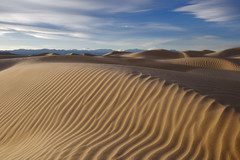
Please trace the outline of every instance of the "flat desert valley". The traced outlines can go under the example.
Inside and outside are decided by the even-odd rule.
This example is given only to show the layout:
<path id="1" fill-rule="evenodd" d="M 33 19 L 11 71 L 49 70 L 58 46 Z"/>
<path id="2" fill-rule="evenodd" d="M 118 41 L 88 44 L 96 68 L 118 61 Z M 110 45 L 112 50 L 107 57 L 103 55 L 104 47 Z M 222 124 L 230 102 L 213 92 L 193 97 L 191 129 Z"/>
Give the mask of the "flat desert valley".
<path id="1" fill-rule="evenodd" d="M 0 160 L 102 160 L 142 160 L 222 160 L 240 160 L 240 48 L 233 48 L 215 52 L 207 50 L 199 51 L 185 51 L 151 50 L 134 53 L 120 52 L 113 52 L 100 56 L 95 56 L 88 54 L 77 55 L 73 54 L 64 55 L 46 54 L 23 57 L 15 55 L 0 55 Z"/>

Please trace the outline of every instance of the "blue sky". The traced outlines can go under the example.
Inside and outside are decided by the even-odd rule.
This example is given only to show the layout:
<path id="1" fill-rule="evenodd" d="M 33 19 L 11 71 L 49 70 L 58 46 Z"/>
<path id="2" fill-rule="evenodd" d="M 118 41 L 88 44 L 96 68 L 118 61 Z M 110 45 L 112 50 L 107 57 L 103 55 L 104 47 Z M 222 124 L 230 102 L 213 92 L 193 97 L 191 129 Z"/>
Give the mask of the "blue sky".
<path id="1" fill-rule="evenodd" d="M 0 50 L 25 48 L 26 49 L 39 49 L 43 48 L 56 49 L 101 49 L 106 48 L 120 50 L 133 48 L 146 49 L 155 49 L 159 48 L 180 50 L 193 49 L 197 50 L 206 49 L 218 50 L 240 46 L 240 0 L 173 0 L 170 2 L 166 0 L 70 0 L 1 0 L 0 9 Z"/>

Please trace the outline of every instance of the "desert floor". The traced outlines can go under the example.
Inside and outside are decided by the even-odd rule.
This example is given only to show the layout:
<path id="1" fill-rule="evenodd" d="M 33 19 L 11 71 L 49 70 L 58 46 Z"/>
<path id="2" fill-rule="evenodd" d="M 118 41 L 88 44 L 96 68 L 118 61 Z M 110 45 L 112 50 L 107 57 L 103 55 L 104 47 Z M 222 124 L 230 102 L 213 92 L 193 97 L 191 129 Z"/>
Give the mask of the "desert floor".
<path id="1" fill-rule="evenodd" d="M 21 160 L 76 159 L 90 160 L 125 159 L 159 159 L 168 160 L 185 159 L 200 160 L 204 159 L 213 160 L 240 160 L 240 49 L 236 48 L 217 52 L 205 51 L 194 51 L 176 52 L 164 50 L 156 50 L 133 53 L 112 52 L 102 56 L 78 55 L 57 55 L 51 54 L 27 57 L 0 56 L 0 159 Z"/>

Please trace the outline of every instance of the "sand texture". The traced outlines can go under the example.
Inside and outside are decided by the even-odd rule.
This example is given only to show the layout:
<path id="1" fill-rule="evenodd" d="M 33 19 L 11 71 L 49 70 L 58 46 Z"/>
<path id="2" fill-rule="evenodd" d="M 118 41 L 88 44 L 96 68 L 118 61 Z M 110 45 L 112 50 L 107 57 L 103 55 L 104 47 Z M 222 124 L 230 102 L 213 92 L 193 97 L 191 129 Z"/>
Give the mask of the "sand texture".
<path id="1" fill-rule="evenodd" d="M 61 160 L 113 160 L 123 160 L 127 159 L 134 160 L 146 159 L 157 160 L 173 160 L 177 159 L 192 160 L 240 160 L 240 69 L 238 61 L 209 55 L 214 53 L 203 53 L 208 56 L 199 57 L 200 52 L 195 56 L 182 52 L 174 52 L 162 50 L 160 56 L 153 52 L 146 52 L 115 54 L 119 57 L 109 56 L 87 56 L 69 55 L 63 56 L 53 55 L 22 58 L 0 59 L 0 160 L 46 160 L 50 159 Z"/>
<path id="2" fill-rule="evenodd" d="M 146 58 L 144 59 L 148 58 L 152 59 L 156 58 L 161 59 L 169 59 L 182 58 L 187 56 L 187 54 L 183 52 L 171 51 L 166 50 L 162 49 L 158 50 L 151 50 L 139 52 L 127 54 L 122 55 L 122 57 L 126 57 L 141 58 Z"/>

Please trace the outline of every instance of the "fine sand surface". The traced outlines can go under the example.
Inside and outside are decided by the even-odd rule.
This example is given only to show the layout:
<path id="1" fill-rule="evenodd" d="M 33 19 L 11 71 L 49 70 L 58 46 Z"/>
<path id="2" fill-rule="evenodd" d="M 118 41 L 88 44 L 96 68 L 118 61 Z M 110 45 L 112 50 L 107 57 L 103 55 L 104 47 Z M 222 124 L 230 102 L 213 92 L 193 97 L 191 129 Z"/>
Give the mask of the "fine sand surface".
<path id="1" fill-rule="evenodd" d="M 145 51 L 147 52 L 113 54 L 109 56 L 83 56 L 71 54 L 65 56 L 51 55 L 4 59 L 0 59 L 0 160 L 46 160 L 50 159 L 89 160 L 95 159 L 100 160 L 116 159 L 120 160 L 131 159 L 137 160 L 146 159 L 176 160 L 181 159 L 190 160 L 240 160 L 240 62 L 235 58 L 230 58 L 221 52 L 203 53 L 192 51 L 186 52 L 175 52 L 163 50 Z"/>

